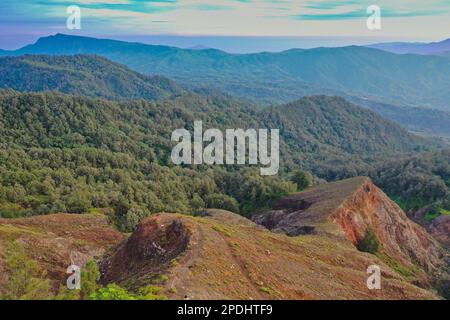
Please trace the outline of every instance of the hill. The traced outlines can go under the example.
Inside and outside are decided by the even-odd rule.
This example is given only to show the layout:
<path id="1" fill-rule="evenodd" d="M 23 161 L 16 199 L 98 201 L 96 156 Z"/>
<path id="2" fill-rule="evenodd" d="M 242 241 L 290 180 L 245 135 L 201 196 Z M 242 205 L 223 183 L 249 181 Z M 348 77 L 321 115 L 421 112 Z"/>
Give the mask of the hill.
<path id="1" fill-rule="evenodd" d="M 79 261 L 66 254 L 66 248 L 73 248 L 73 244 L 80 243 L 76 250 L 83 259 L 96 259 L 100 266 L 100 283 L 104 286 L 114 283 L 133 293 L 149 287 L 159 298 L 182 299 L 396 299 L 437 299 L 438 295 L 412 284 L 412 282 L 427 286 L 427 277 L 420 268 L 408 269 L 381 256 L 358 251 L 344 232 L 333 234 L 328 232 L 290 237 L 272 232 L 240 216 L 224 210 L 206 210 L 201 218 L 179 214 L 159 213 L 145 219 L 129 237 L 121 241 L 121 235 L 108 227 L 103 217 L 94 215 L 66 215 L 62 214 L 3 221 L 0 230 L 0 250 L 4 250 L 7 243 L 14 240 L 25 248 L 25 253 L 44 270 L 49 270 L 47 277 L 56 288 L 65 281 L 64 266 Z M 376 264 L 382 269 L 382 286 L 380 290 L 368 290 L 366 283 L 368 266 Z M 341 201 L 351 203 L 353 209 L 371 199 L 363 192 L 358 203 L 344 197 L 329 207 L 340 210 Z M 390 225 L 391 231 L 401 230 L 406 222 L 394 218 Z M 322 187 L 316 203 L 326 202 L 327 187 Z M 0 263 L 7 277 L 12 274 L 4 259 L 0 257 Z M 49 234 L 58 234 L 58 244 L 48 249 L 49 241 L 56 241 L 54 237 L 48 238 Z M 419 246 L 428 245 L 430 240 L 426 237 L 420 242 L 411 242 Z M 355 192 L 361 185 L 361 180 L 352 184 Z M 49 257 L 57 264 L 58 268 L 48 263 Z M 387 215 L 391 214 L 392 207 L 386 205 Z M 401 248 L 407 242 L 395 242 Z M 435 259 L 433 254 L 426 259 Z M 401 237 L 393 241 L 404 241 Z M 360 207 L 367 212 L 368 207 Z"/>
<path id="2" fill-rule="evenodd" d="M 378 185 L 394 199 L 408 214 L 413 219 L 424 226 L 429 227 L 433 220 L 442 215 L 448 214 L 450 210 L 450 150 L 441 150 L 437 151 L 418 154 L 410 156 L 402 156 L 382 162 L 376 165 L 370 174 Z"/>
<path id="3" fill-rule="evenodd" d="M 101 57 L 97 56 L 78 55 L 72 56 L 26 56 L 0 58 L 0 72 L 2 76 L 0 83 L 0 88 L 9 88 L 20 91 L 31 92 L 51 90 L 78 95 L 118 100 L 129 99 L 148 99 L 153 100 L 166 98 L 176 94 L 180 94 L 183 90 L 172 81 L 160 76 L 146 76 L 133 71 L 124 66 Z"/>
<path id="4" fill-rule="evenodd" d="M 184 90 L 172 81 L 160 76 L 145 76 L 130 70 L 126 67 L 94 55 L 57 56 L 28 55 L 24 56 L 0 58 L 0 70 L 4 76 L 0 82 L 0 88 L 10 88 L 24 92 L 49 90 L 95 97 L 99 97 L 116 100 L 139 99 L 149 99 L 154 100 L 167 98 L 172 95 L 181 94 Z M 372 99 L 357 97 L 331 90 L 310 90 L 309 85 L 303 84 L 299 86 L 295 80 L 292 85 L 297 86 L 295 90 L 308 94 L 320 92 L 340 95 L 358 105 L 366 107 L 384 117 L 400 124 L 409 130 L 423 134 L 446 137 L 450 136 L 450 130 L 447 124 L 450 120 L 450 113 L 435 109 L 416 107 L 399 106 Z M 237 86 L 234 88 L 243 91 L 238 94 L 248 98 L 254 98 L 252 89 Z M 286 99 L 282 97 L 276 98 L 281 91 L 279 87 L 272 87 L 270 93 L 272 98 L 276 101 L 282 101 Z M 211 94 L 215 92 L 220 94 L 220 90 L 211 88 L 195 89 L 199 93 Z M 231 88 L 231 92 L 237 93 Z"/>
<path id="5" fill-rule="evenodd" d="M 377 113 L 386 119 L 392 120 L 412 132 L 423 135 L 432 135 L 446 138 L 450 137 L 450 112 L 446 111 L 421 107 L 414 107 L 400 106 L 372 100 L 355 97 L 350 97 L 344 96 L 347 100 L 360 106 L 365 107 Z"/>
<path id="6" fill-rule="evenodd" d="M 414 273 L 415 267 L 419 266 L 428 272 L 437 274 L 445 265 L 443 258 L 444 252 L 433 238 L 421 227 L 408 219 L 405 213 L 377 187 L 372 182 L 369 178 L 359 177 L 331 183 L 324 184 L 276 201 L 273 205 L 273 210 L 254 217 L 254 220 L 272 230 L 294 236 L 301 234 L 325 234 L 344 235 L 354 246 L 360 248 L 368 230 L 373 230 L 376 239 L 380 242 L 381 246 L 373 249 L 378 256 L 386 261 L 395 261 L 406 268 L 405 273 Z"/>
<path id="7" fill-rule="evenodd" d="M 53 290 L 64 284 L 68 276 L 66 270 L 71 265 L 84 266 L 86 262 L 94 257 L 102 256 L 107 250 L 113 248 L 126 238 L 125 236 L 113 228 L 106 217 L 101 215 L 74 215 L 57 213 L 50 215 L 16 219 L 0 219 L 0 268 L 1 272 L 0 281 L 0 297 L 7 288 L 5 283 L 14 270 L 8 269 L 6 256 L 8 245 L 14 243 L 16 252 L 20 252 L 19 247 L 24 249 L 28 258 L 37 262 L 41 271 L 45 271 L 45 278 L 49 279 Z M 26 274 L 26 280 L 32 283 L 31 274 Z M 21 266 L 21 272 L 25 272 L 25 267 Z"/>
<path id="8" fill-rule="evenodd" d="M 370 45 L 371 48 L 375 48 L 394 53 L 403 54 L 410 54 L 433 55 L 440 55 L 444 56 L 449 54 L 450 50 L 450 38 L 439 42 L 423 43 L 394 42 L 392 43 L 383 43 Z"/>
<path id="9" fill-rule="evenodd" d="M 15 55 L 28 54 L 97 54 L 126 65 L 139 72 L 164 75 L 192 86 L 210 86 L 240 96 L 244 96 L 270 102 L 287 101 L 313 94 L 330 94 L 340 92 L 353 95 L 378 98 L 390 103 L 403 105 L 433 107 L 448 110 L 450 74 L 450 62 L 447 58 L 431 56 L 407 55 L 398 55 L 375 49 L 363 47 L 319 48 L 306 50 L 294 49 L 278 53 L 232 54 L 213 49 L 203 50 L 193 50 L 162 46 L 156 46 L 102 39 L 56 34 L 58 35 L 41 38 L 34 44 L 10 53 Z"/>
<path id="10" fill-rule="evenodd" d="M 91 208 L 114 207 L 122 224 L 129 209 L 142 210 L 141 214 L 161 211 L 192 212 L 200 208 L 217 206 L 246 214 L 256 207 L 266 205 L 270 200 L 295 190 L 295 185 L 283 178 L 281 173 L 300 166 L 311 170 L 320 177 L 333 180 L 356 175 L 360 172 L 367 172 L 375 158 L 401 152 L 411 152 L 428 148 L 430 143 L 414 136 L 392 123 L 367 110 L 355 106 L 342 99 L 324 96 L 307 98 L 278 108 L 259 110 L 226 97 L 189 94 L 158 102 L 142 101 L 115 102 L 54 93 L 21 93 L 10 91 L 0 91 L 0 132 L 2 139 L 0 150 L 0 164 L 2 169 L 0 195 L 0 214 L 5 217 L 66 211 L 71 212 L 82 212 Z M 174 144 L 170 139 L 173 130 L 184 127 L 192 130 L 193 122 L 198 119 L 204 121 L 205 128 L 280 128 L 281 176 L 263 178 L 254 166 L 250 168 L 211 166 L 173 167 L 170 161 L 170 153 Z"/>

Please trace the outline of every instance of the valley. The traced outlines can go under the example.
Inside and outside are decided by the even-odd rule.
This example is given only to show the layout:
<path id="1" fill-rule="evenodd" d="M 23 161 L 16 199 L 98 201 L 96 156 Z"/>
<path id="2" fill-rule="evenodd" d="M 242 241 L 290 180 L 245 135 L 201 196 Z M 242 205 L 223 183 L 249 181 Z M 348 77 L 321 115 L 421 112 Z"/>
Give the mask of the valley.
<path id="1" fill-rule="evenodd" d="M 353 46 L 338 48 L 294 49 L 282 52 L 234 55 L 214 49 L 193 50 L 57 34 L 15 51 L 0 51 L 0 220 L 0 295 L 1 299 L 114 300 L 217 299 L 271 300 L 277 299 L 448 299 L 449 293 L 450 150 L 445 138 L 450 136 L 448 100 L 450 61 L 443 57 L 393 54 L 376 49 Z M 179 141 L 172 137 L 176 129 L 189 134 L 189 145 L 183 149 L 183 155 L 210 147 L 202 135 L 191 144 L 191 132 L 197 132 L 201 122 L 202 134 L 240 129 L 247 133 L 276 130 L 279 144 L 276 175 L 261 175 L 259 161 L 261 156 L 250 158 L 244 144 L 244 163 L 215 163 L 211 161 L 173 161 L 173 151 Z M 82 267 L 83 290 L 73 292 L 65 287 L 68 267 L 74 264 Z M 375 265 L 381 267 L 382 289 L 373 291 L 367 287 L 367 267 Z M 217 147 L 209 154 L 217 158 L 224 146 Z"/>

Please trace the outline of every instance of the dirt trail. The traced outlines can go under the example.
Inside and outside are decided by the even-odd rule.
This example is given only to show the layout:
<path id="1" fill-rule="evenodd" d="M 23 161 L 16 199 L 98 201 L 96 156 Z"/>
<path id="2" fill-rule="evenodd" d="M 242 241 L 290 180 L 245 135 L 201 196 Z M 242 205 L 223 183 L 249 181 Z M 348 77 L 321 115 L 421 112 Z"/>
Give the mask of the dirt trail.
<path id="1" fill-rule="evenodd" d="M 234 251 L 228 240 L 226 236 L 219 232 L 215 232 L 218 233 L 227 246 L 227 251 L 232 258 L 233 260 L 233 264 L 238 266 L 240 268 L 240 272 L 245 278 L 253 290 L 255 294 L 255 297 L 249 297 L 251 300 L 255 298 L 260 300 L 265 299 L 261 293 L 258 286 L 257 285 L 252 278 L 244 263 Z"/>
<path id="2" fill-rule="evenodd" d="M 204 231 L 201 225 L 196 225 L 197 231 L 194 235 L 194 239 L 192 239 L 190 243 L 190 247 L 187 251 L 187 253 L 182 259 L 182 263 L 174 269 L 173 274 L 173 280 L 169 283 L 169 288 L 177 288 L 177 292 L 173 298 L 176 299 L 189 299 L 189 298 L 186 286 L 187 278 L 190 271 L 189 269 L 193 266 L 201 251 L 204 245 Z"/>

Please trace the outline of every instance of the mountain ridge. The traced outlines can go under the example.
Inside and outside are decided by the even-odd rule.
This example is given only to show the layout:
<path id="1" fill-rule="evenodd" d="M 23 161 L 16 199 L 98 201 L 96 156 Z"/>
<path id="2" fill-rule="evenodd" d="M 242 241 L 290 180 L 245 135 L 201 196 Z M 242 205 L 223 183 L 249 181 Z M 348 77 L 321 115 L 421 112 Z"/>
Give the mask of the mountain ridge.
<path id="1" fill-rule="evenodd" d="M 117 100 L 132 99 L 141 99 L 158 100 L 182 93 L 183 89 L 174 82 L 161 76 L 145 76 L 129 69 L 125 66 L 95 55 L 56 56 L 36 55 L 27 55 L 15 57 L 0 57 L 0 71 L 3 76 L 0 82 L 0 88 L 9 88 L 26 92 L 53 90 L 66 93 Z"/>
<path id="2" fill-rule="evenodd" d="M 441 41 L 435 42 L 426 43 L 420 42 L 411 43 L 405 42 L 400 42 L 382 43 L 369 45 L 368 47 L 379 49 L 390 52 L 394 53 L 403 54 L 410 54 L 433 55 L 438 55 L 445 56 L 450 54 L 450 38 Z"/>
<path id="3" fill-rule="evenodd" d="M 446 91 L 450 78 L 450 60 L 439 57 L 412 55 L 402 56 L 371 48 L 352 46 L 337 48 L 321 48 L 302 50 L 289 50 L 278 53 L 240 54 L 230 54 L 217 50 L 191 50 L 165 46 L 157 46 L 111 40 L 57 34 L 59 35 L 39 39 L 36 43 L 15 51 L 15 55 L 28 53 L 43 54 L 98 54 L 110 59 L 127 65 L 135 70 L 149 74 L 161 74 L 196 87 L 208 85 L 234 94 L 269 101 L 287 101 L 306 95 L 344 91 L 348 94 L 357 93 L 386 99 L 397 104 L 432 106 L 443 109 L 448 109 Z M 151 64 L 142 62 L 152 60 Z M 344 70 L 352 70 L 351 74 Z M 421 77 L 415 78 L 418 73 Z"/>

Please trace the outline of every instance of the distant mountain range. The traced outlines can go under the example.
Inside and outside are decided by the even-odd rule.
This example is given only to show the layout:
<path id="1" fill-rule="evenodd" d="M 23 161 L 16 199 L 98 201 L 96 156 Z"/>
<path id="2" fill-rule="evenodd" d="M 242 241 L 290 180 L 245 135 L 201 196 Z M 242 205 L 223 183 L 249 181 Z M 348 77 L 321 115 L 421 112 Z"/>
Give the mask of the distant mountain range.
<path id="1" fill-rule="evenodd" d="M 402 56 L 371 48 L 353 46 L 339 48 L 293 49 L 277 53 L 231 54 L 216 49 L 193 50 L 164 46 L 158 46 L 112 40 L 58 34 L 39 39 L 36 43 L 15 51 L 3 52 L 4 55 L 41 54 L 97 54 L 126 65 L 137 71 L 149 74 L 161 74 L 195 87 L 207 86 L 222 90 L 233 94 L 271 103 L 286 102 L 311 94 L 345 94 L 365 97 L 373 100 L 400 105 L 430 107 L 450 110 L 450 59 L 442 57 L 412 55 Z"/>
<path id="2" fill-rule="evenodd" d="M 127 67 L 98 56 L 77 55 L 73 56 L 31 56 L 27 55 L 16 57 L 0 57 L 0 64 L 0 88 L 11 88 L 22 92 L 43 91 L 52 90 L 66 93 L 117 100 L 132 99 L 144 99 L 155 100 L 162 99 L 183 91 L 176 83 L 162 76 L 147 76 L 131 70 Z"/>
<path id="3" fill-rule="evenodd" d="M 412 54 L 429 55 L 450 56 L 450 39 L 446 39 L 446 40 L 438 42 L 426 43 L 416 43 L 400 42 L 384 43 L 369 45 L 368 47 L 374 48 L 394 53 L 401 54 Z"/>
<path id="4" fill-rule="evenodd" d="M 55 91 L 91 97 L 98 97 L 113 100 L 125 100 L 136 99 L 159 100 L 182 94 L 187 91 L 176 83 L 163 76 L 149 76 L 138 73 L 121 64 L 115 63 L 99 56 L 93 55 L 56 56 L 44 55 L 25 55 L 14 57 L 0 57 L 0 72 L 3 76 L 0 80 L 0 88 L 9 88 L 23 92 Z M 344 94 L 339 94 L 348 100 L 358 105 L 366 107 L 376 112 L 385 118 L 395 121 L 411 131 L 450 137 L 450 112 L 421 108 L 404 107 Z M 216 94 L 217 90 L 204 89 L 197 91 L 205 94 Z"/>

